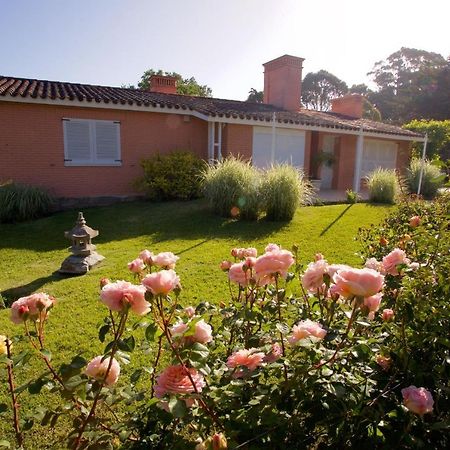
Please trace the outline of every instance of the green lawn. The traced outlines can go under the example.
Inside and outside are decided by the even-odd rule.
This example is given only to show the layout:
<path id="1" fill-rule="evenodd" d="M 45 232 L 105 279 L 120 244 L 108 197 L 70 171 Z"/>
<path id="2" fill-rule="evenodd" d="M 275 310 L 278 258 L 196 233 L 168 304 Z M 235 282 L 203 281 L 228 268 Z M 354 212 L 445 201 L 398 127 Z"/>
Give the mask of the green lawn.
<path id="1" fill-rule="evenodd" d="M 107 312 L 105 307 L 98 301 L 98 284 L 101 277 L 132 280 L 132 275 L 127 271 L 126 264 L 137 256 L 142 249 L 147 248 L 153 252 L 172 251 L 181 257 L 176 268 L 183 286 L 182 299 L 186 305 L 204 300 L 216 303 L 227 298 L 227 282 L 218 267 L 220 261 L 229 257 L 230 248 L 237 246 L 255 246 L 261 253 L 267 243 L 274 242 L 288 248 L 297 243 L 302 264 L 311 261 L 315 253 L 320 252 L 331 262 L 359 265 L 360 261 L 356 253 L 360 247 L 355 238 L 358 228 L 379 222 L 391 208 L 366 204 L 307 207 L 298 210 L 293 221 L 289 223 L 231 221 L 213 216 L 207 210 L 204 201 L 185 202 L 155 203 L 131 203 L 107 207 L 84 209 L 87 224 L 101 232 L 94 242 L 106 260 L 98 267 L 83 277 L 63 277 L 55 273 L 66 256 L 69 242 L 64 239 L 63 232 L 73 227 L 77 215 L 76 211 L 65 212 L 32 222 L 12 225 L 0 225 L 0 292 L 5 299 L 13 299 L 38 291 L 44 291 L 56 297 L 59 303 L 52 312 L 47 329 L 47 347 L 51 349 L 56 365 L 78 352 L 83 352 L 87 360 L 100 353 L 102 347 L 97 338 L 97 327 Z M 48 431 L 43 432 L 37 428 L 33 435 L 33 448 L 61 448 L 61 444 L 50 444 L 56 438 Z M 9 310 L 0 310 L 0 334 L 12 335 L 22 331 L 21 327 L 14 326 L 9 320 Z M 22 408 L 26 412 L 44 400 L 41 396 L 30 397 L 24 392 L 21 399 Z M 6 371 L 0 368 L 0 402 L 9 401 L 6 395 Z M 9 422 L 4 418 L 0 422 L 0 437 L 9 436 Z M 33 365 L 17 381 L 22 381 L 27 373 L 38 373 L 40 369 Z M 129 373 L 133 367 L 125 367 L 122 372 Z M 139 364 L 138 359 L 131 366 Z"/>

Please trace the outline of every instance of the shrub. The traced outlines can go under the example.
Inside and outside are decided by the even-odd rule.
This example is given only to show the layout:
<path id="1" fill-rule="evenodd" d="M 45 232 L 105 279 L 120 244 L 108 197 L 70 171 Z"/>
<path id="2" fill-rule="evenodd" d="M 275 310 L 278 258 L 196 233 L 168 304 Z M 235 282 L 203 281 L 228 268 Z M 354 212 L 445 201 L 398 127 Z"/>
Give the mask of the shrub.
<path id="1" fill-rule="evenodd" d="M 14 183 L 8 183 L 0 186 L 0 222 L 16 222 L 33 219 L 44 216 L 50 212 L 53 203 L 53 199 L 47 192 L 42 189 L 37 187 Z"/>
<path id="2" fill-rule="evenodd" d="M 347 189 L 346 192 L 346 197 L 347 203 L 352 204 L 356 204 L 360 199 L 360 198 L 359 194 L 351 189 Z"/>
<path id="3" fill-rule="evenodd" d="M 261 200 L 260 195 L 261 176 L 260 172 L 247 161 L 231 156 L 221 161 L 210 164 L 203 172 L 203 187 L 205 196 L 214 212 L 224 217 L 234 217 L 238 215 L 243 218 L 253 220 L 257 219 L 260 209 Z"/>
<path id="4" fill-rule="evenodd" d="M 430 199 L 435 197 L 439 188 L 443 185 L 445 177 L 441 172 L 438 167 L 429 161 L 424 161 L 424 167 L 420 193 L 425 198 Z M 413 194 L 417 193 L 419 184 L 420 173 L 422 165 L 422 161 L 419 159 L 412 159 L 406 174 L 406 181 L 409 192 Z"/>
<path id="5" fill-rule="evenodd" d="M 267 217 L 270 220 L 280 221 L 292 219 L 299 205 L 309 203 L 312 197 L 312 188 L 305 179 L 303 173 L 291 165 L 285 164 L 271 166 L 272 167 L 264 173 L 264 180 L 262 186 L 262 194 L 266 211 Z"/>
<path id="6" fill-rule="evenodd" d="M 140 178 L 136 181 L 136 186 L 140 191 L 144 192 L 149 199 L 157 201 L 173 199 L 187 200 L 199 197 L 201 193 L 200 184 L 200 175 L 205 163 L 191 152 L 177 151 L 166 155 L 156 155 L 141 161 L 141 165 L 144 171 L 144 176 Z"/>
<path id="7" fill-rule="evenodd" d="M 369 199 L 371 202 L 394 204 L 400 192 L 400 184 L 396 172 L 393 170 L 378 168 L 369 174 L 366 178 L 367 185 L 369 192 Z"/>

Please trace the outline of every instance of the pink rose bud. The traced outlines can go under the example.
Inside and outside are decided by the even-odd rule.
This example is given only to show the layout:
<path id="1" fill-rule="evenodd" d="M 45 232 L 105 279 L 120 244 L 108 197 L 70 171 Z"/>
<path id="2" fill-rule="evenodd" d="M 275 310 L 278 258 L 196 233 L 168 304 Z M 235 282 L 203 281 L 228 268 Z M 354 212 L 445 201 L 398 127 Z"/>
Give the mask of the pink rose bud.
<path id="1" fill-rule="evenodd" d="M 394 315 L 394 311 L 391 309 L 384 309 L 382 313 L 382 319 L 385 321 L 389 321 L 393 319 Z"/>
<path id="2" fill-rule="evenodd" d="M 195 308 L 191 306 L 189 306 L 184 309 L 185 314 L 190 318 L 192 318 L 195 314 Z"/>
<path id="3" fill-rule="evenodd" d="M 254 257 L 246 257 L 245 261 L 244 263 L 247 268 L 253 268 L 256 262 L 256 258 Z"/>
<path id="4" fill-rule="evenodd" d="M 419 226 L 421 222 L 421 220 L 420 216 L 419 216 L 415 215 L 417 216 L 412 216 L 409 221 L 409 225 L 414 228 Z"/>
<path id="5" fill-rule="evenodd" d="M 378 354 L 376 357 L 376 362 L 384 371 L 388 371 L 392 363 L 392 362 L 391 358 Z"/>
<path id="6" fill-rule="evenodd" d="M 407 388 L 402 389 L 401 392 L 403 397 L 404 405 L 412 412 L 421 416 L 427 413 L 431 413 L 433 409 L 434 401 L 432 396 L 430 392 L 426 389 L 422 387 L 418 388 L 412 385 Z"/>
<path id="7" fill-rule="evenodd" d="M 151 291 L 153 295 L 168 295 L 172 291 L 176 289 L 181 287 L 179 278 L 174 270 L 170 269 L 168 270 L 161 270 L 161 271 L 146 275 L 142 281 L 142 285 L 143 284 L 147 290 Z"/>
<path id="8" fill-rule="evenodd" d="M 316 253 L 315 256 L 315 258 L 314 258 L 316 262 L 320 260 L 323 260 L 324 258 L 323 254 L 320 253 Z"/>
<path id="9" fill-rule="evenodd" d="M 292 336 L 289 337 L 288 340 L 290 344 L 295 344 L 301 340 L 308 338 L 310 339 L 321 340 L 326 336 L 327 332 L 320 323 L 312 321 L 308 319 L 307 320 L 301 321 L 298 325 L 294 325 L 292 331 Z"/>
<path id="10" fill-rule="evenodd" d="M 117 281 L 117 282 L 105 284 L 100 293 L 100 299 L 111 311 L 124 311 L 130 308 L 135 313 L 139 315 L 144 315 L 150 311 L 150 304 L 145 299 L 145 294 L 146 290 L 144 286 L 140 285 L 135 285 L 126 281 Z"/>
<path id="11" fill-rule="evenodd" d="M 212 329 L 210 325 L 208 324 L 202 319 L 195 324 L 195 330 L 193 335 L 188 337 L 191 339 L 196 342 L 203 344 L 210 342 L 213 340 L 212 333 Z"/>
<path id="12" fill-rule="evenodd" d="M 226 260 L 225 260 L 220 263 L 220 269 L 224 271 L 228 271 L 230 268 L 232 264 L 230 261 Z"/>
<path id="13" fill-rule="evenodd" d="M 237 248 L 233 248 L 231 251 L 231 256 L 235 257 L 235 258 L 237 257 L 239 253 L 239 249 Z"/>
<path id="14" fill-rule="evenodd" d="M 139 254 L 139 258 L 146 264 L 148 265 L 152 265 L 153 264 L 153 260 L 154 254 L 148 250 L 146 249 Z"/>
<path id="15" fill-rule="evenodd" d="M 364 298 L 364 305 L 369 311 L 370 312 L 374 312 L 378 311 L 381 301 L 381 299 L 383 295 L 382 293 L 379 293 L 372 296 Z"/>
<path id="16" fill-rule="evenodd" d="M 177 261 L 179 260 L 179 257 L 175 255 L 171 252 L 162 252 L 152 257 L 153 264 L 162 268 L 169 269 L 174 269 Z"/>
<path id="17" fill-rule="evenodd" d="M 222 433 L 215 433 L 212 437 L 212 449 L 215 450 L 225 450 L 228 448 L 227 443 L 227 441 L 225 437 Z"/>
<path id="18" fill-rule="evenodd" d="M 102 361 L 103 356 L 97 356 L 89 362 L 87 366 L 85 371 L 86 375 L 95 379 L 99 381 L 105 380 L 106 385 L 110 386 L 116 383 L 119 377 L 120 371 L 120 366 L 118 362 L 113 358 L 110 369 L 105 379 L 105 377 L 110 362 L 110 358 L 106 358 Z"/>
<path id="19" fill-rule="evenodd" d="M 275 342 L 272 346 L 271 351 L 264 357 L 264 361 L 270 363 L 272 363 L 278 360 L 282 355 L 282 348 L 280 344 Z"/>
<path id="20" fill-rule="evenodd" d="M 309 263 L 305 272 L 302 278 L 302 283 L 306 290 L 313 293 L 318 292 L 316 291 L 324 286 L 324 276 L 328 271 L 329 266 L 325 259 L 319 259 L 314 262 Z"/>
<path id="21" fill-rule="evenodd" d="M 100 289 L 101 289 L 105 286 L 111 282 L 108 278 L 102 278 L 100 281 Z"/>
<path id="22" fill-rule="evenodd" d="M 38 320 L 42 321 L 46 319 L 50 308 L 56 303 L 55 299 L 47 294 L 43 293 L 36 293 L 29 296 L 20 298 L 11 305 L 11 319 L 13 323 L 18 324 L 22 323 L 28 320 L 36 321 Z"/>
<path id="23" fill-rule="evenodd" d="M 128 263 L 128 268 L 131 272 L 135 273 L 139 273 L 141 272 L 145 269 L 145 265 L 142 259 L 138 258 L 136 258 L 136 259 Z"/>

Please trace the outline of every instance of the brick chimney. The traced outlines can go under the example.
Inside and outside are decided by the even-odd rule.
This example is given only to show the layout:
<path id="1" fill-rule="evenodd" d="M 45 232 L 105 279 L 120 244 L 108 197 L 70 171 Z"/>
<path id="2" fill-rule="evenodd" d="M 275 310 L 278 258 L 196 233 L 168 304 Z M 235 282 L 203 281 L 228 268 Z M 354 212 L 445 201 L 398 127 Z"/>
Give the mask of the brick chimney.
<path id="1" fill-rule="evenodd" d="M 159 75 L 152 75 L 150 78 L 150 92 L 166 93 L 171 94 L 176 94 L 177 92 L 176 82 L 177 80 L 175 77 Z"/>
<path id="2" fill-rule="evenodd" d="M 363 114 L 363 109 L 364 97 L 359 94 L 349 94 L 342 97 L 331 100 L 331 112 L 342 114 L 354 118 L 361 118 Z"/>
<path id="3" fill-rule="evenodd" d="M 288 55 L 284 55 L 264 64 L 264 103 L 272 104 L 286 110 L 297 111 L 301 106 L 302 63 L 305 59 Z"/>

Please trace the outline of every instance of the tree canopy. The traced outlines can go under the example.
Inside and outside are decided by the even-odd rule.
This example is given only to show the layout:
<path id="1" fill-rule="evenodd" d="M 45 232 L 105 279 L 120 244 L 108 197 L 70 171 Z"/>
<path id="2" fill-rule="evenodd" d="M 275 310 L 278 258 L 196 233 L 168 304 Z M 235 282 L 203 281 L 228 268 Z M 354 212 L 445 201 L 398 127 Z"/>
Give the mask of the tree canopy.
<path id="1" fill-rule="evenodd" d="M 328 111 L 331 106 L 331 100 L 334 98 L 340 97 L 348 92 L 347 84 L 331 73 L 325 70 L 319 70 L 321 71 L 308 73 L 305 77 L 302 84 L 302 103 L 307 108 L 323 111 Z"/>
<path id="2" fill-rule="evenodd" d="M 254 88 L 251 88 L 249 92 L 249 95 L 246 101 L 248 102 L 263 103 L 263 99 L 264 95 L 263 91 L 259 91 Z"/>
<path id="3" fill-rule="evenodd" d="M 171 76 L 177 78 L 177 93 L 185 95 L 199 96 L 204 97 L 212 97 L 212 89 L 206 85 L 200 85 L 194 77 L 183 78 L 183 76 L 175 72 L 168 72 L 161 70 L 147 69 L 141 77 L 141 79 L 138 84 L 139 89 L 149 90 L 150 86 L 150 79 L 152 75 L 158 75 Z"/>

